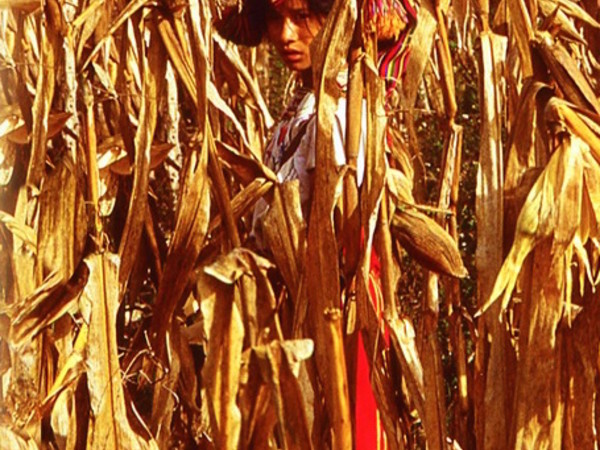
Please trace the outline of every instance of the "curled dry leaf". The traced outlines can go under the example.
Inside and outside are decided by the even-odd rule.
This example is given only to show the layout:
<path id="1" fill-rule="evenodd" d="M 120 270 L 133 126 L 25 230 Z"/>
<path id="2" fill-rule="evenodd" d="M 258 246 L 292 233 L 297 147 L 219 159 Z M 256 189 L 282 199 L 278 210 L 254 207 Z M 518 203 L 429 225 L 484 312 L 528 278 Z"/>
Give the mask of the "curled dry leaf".
<path id="1" fill-rule="evenodd" d="M 263 379 L 271 388 L 271 398 L 274 403 L 278 419 L 278 426 L 285 441 L 284 448 L 305 449 L 312 449 L 311 436 L 305 411 L 306 407 L 301 387 L 292 368 L 292 362 L 295 366 L 301 361 L 311 356 L 313 349 L 313 342 L 308 339 L 291 341 L 274 341 L 270 344 L 254 348 L 253 350 L 257 356 Z"/>
<path id="2" fill-rule="evenodd" d="M 29 249 L 35 252 L 37 251 L 37 237 L 33 229 L 29 226 L 23 223 L 21 223 L 13 216 L 3 211 L 0 211 L 0 222 L 19 240 L 29 247 Z"/>
<path id="3" fill-rule="evenodd" d="M 202 292 L 211 294 L 204 297 L 201 307 L 208 339 L 206 349 L 206 361 L 202 370 L 202 377 L 207 393 L 213 435 L 217 448 L 236 449 L 240 440 L 241 426 L 241 413 L 236 402 L 237 394 L 239 389 L 242 358 L 242 347 L 244 339 L 244 327 L 239 309 L 234 299 L 235 288 L 229 284 L 225 285 L 221 282 L 211 276 L 200 277 L 198 289 Z"/>
<path id="4" fill-rule="evenodd" d="M 17 105 L 12 105 L 6 109 L 2 110 L 1 118 L 0 123 L 0 138 L 3 138 L 8 135 L 23 127 L 25 123 L 21 116 L 17 113 L 18 109 Z"/>
<path id="5" fill-rule="evenodd" d="M 394 203 L 399 205 L 409 203 L 414 203 L 412 192 L 412 188 L 413 188 L 411 180 L 401 171 L 396 169 L 390 168 L 387 172 L 387 186 L 392 197 L 393 197 Z"/>
<path id="6" fill-rule="evenodd" d="M 265 195 L 272 189 L 273 183 L 263 178 L 256 178 L 247 186 L 235 195 L 231 202 L 232 213 L 235 220 L 239 219 L 243 215 L 250 211 L 253 206 Z M 216 216 L 211 222 L 209 228 L 209 233 L 212 234 L 223 225 L 221 216 Z"/>
<path id="7" fill-rule="evenodd" d="M 356 3 L 336 0 L 318 39 L 312 44 L 313 78 L 317 87 L 317 124 L 314 184 L 319 187 L 314 190 L 311 203 L 307 247 L 307 259 L 311 263 L 306 265 L 305 281 L 312 285 L 306 290 L 308 302 L 308 323 L 311 335 L 315 342 L 315 354 L 319 379 L 322 384 L 325 398 L 325 405 L 331 425 L 332 447 L 337 448 L 351 448 L 353 439 L 346 362 L 343 344 L 342 324 L 339 315 L 327 313 L 339 309 L 340 287 L 340 274 L 335 232 L 332 220 L 337 188 L 341 179 L 331 149 L 333 125 L 339 92 L 339 86 L 336 81 L 339 73 L 345 64 L 345 56 L 349 50 L 352 36 L 348 31 L 354 28 L 358 12 Z"/>
<path id="8" fill-rule="evenodd" d="M 80 264 L 70 280 L 65 281 L 62 274 L 55 272 L 49 275 L 42 285 L 38 287 L 36 291 L 23 300 L 17 307 L 11 322 L 10 335 L 11 342 L 16 346 L 20 346 L 29 342 L 43 329 L 56 321 L 74 307 L 88 279 L 89 271 L 85 264 Z"/>
<path id="9" fill-rule="evenodd" d="M 283 277 L 297 306 L 302 301 L 298 297 L 300 285 L 300 279 L 305 262 L 306 240 L 306 225 L 302 216 L 299 188 L 299 182 L 288 182 L 277 186 L 273 195 L 273 200 L 268 211 L 265 216 L 262 229 L 267 246 L 273 254 L 273 258 Z"/>
<path id="10" fill-rule="evenodd" d="M 139 118 L 139 125 L 135 133 L 134 142 L 135 151 L 132 192 L 129 203 L 129 208 L 119 248 L 119 254 L 121 258 L 121 271 L 120 282 L 122 286 L 126 285 L 133 269 L 134 262 L 138 254 L 147 206 L 151 150 L 157 123 L 158 110 L 157 95 L 161 88 L 166 70 L 164 58 L 162 58 L 159 37 L 156 29 L 152 26 L 149 30 L 150 40 L 148 47 L 148 55 L 142 59 L 143 79 L 143 87 Z"/>
<path id="11" fill-rule="evenodd" d="M 597 161 L 590 155 L 590 147 L 580 138 L 571 134 L 563 134 L 559 137 L 560 144 L 531 190 L 518 218 L 514 243 L 500 270 L 490 298 L 481 309 L 481 313 L 502 295 L 502 309 L 507 307 L 525 258 L 539 242 L 548 237 L 552 237 L 552 255 L 556 258 L 564 254 L 572 245 L 576 235 L 585 236 L 589 233 L 581 232 L 582 216 L 597 209 L 597 206 L 583 199 L 584 178 L 594 177 L 597 170 Z M 585 270 L 584 266 L 579 270 Z"/>
<path id="12" fill-rule="evenodd" d="M 539 33 L 534 41 L 542 56 L 549 70 L 558 82 L 558 86 L 568 100 L 580 107 L 586 109 L 590 109 L 600 115 L 600 103 L 593 89 L 587 80 L 578 68 L 576 60 L 570 55 L 562 44 L 554 39 L 549 33 Z"/>
<path id="13" fill-rule="evenodd" d="M 98 212 L 101 217 L 107 217 L 111 215 L 114 209 L 116 202 L 118 193 L 119 181 L 118 176 L 108 169 L 104 170 L 100 170 L 99 174 L 98 193 Z"/>
<path id="14" fill-rule="evenodd" d="M 15 165 L 16 159 L 16 149 L 14 145 L 5 139 L 0 138 L 0 187 L 6 187 L 11 181 Z"/>
<path id="15" fill-rule="evenodd" d="M 7 449 L 14 450 L 38 450 L 39 448 L 34 439 L 23 436 L 12 430 L 8 428 L 3 424 L 0 428 L 0 442 L 2 442 L 2 446 Z"/>

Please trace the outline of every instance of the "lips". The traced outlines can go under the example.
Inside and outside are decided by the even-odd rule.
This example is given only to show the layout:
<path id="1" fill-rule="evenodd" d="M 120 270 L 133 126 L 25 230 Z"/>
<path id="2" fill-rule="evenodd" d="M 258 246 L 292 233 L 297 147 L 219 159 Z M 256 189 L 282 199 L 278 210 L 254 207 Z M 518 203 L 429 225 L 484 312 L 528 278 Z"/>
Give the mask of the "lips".
<path id="1" fill-rule="evenodd" d="M 293 63 L 301 61 L 303 58 L 303 53 L 298 51 L 290 50 L 288 51 L 283 51 L 282 54 L 282 58 L 286 61 Z"/>

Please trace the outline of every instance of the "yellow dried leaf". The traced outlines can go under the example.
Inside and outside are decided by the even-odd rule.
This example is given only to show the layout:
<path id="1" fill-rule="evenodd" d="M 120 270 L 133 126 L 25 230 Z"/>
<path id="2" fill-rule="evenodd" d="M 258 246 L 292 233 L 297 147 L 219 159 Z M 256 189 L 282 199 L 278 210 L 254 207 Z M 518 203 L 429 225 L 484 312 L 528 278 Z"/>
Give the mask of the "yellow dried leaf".
<path id="1" fill-rule="evenodd" d="M 572 242 L 580 225 L 582 202 L 583 170 L 583 154 L 590 151 L 586 144 L 576 136 L 567 135 L 562 137 L 562 142 L 550 159 L 546 167 L 532 188 L 518 218 L 514 243 L 502 266 L 489 299 L 481 308 L 480 313 L 484 311 L 502 295 L 502 310 L 507 307 L 525 258 L 539 242 L 548 237 L 553 237 L 552 252 L 558 258 Z"/>
<path id="2" fill-rule="evenodd" d="M 145 449 L 157 447 L 152 439 L 144 438 L 132 430 L 127 414 L 121 369 L 119 364 L 116 321 L 119 302 L 119 259 L 116 255 L 108 253 L 97 253 L 87 257 L 85 261 L 90 273 L 81 301 L 90 309 L 89 332 L 85 354 L 85 360 L 91 411 L 94 418 L 88 431 L 88 448 L 94 449 L 119 448 L 134 448 Z"/>
<path id="3" fill-rule="evenodd" d="M 29 247 L 32 252 L 37 252 L 37 237 L 33 229 L 29 226 L 23 223 L 21 223 L 11 215 L 3 211 L 0 211 L 0 222 L 10 231 L 11 231 L 16 238 L 21 241 Z"/>
<path id="4" fill-rule="evenodd" d="M 239 309 L 234 299 L 234 287 L 217 282 L 213 278 L 213 282 L 207 281 L 212 289 L 214 302 L 208 303 L 202 305 L 203 314 L 212 318 L 207 327 L 207 336 L 206 359 L 202 372 L 202 378 L 207 392 L 213 438 L 218 448 L 237 449 L 240 438 L 241 426 L 241 413 L 236 403 L 237 394 L 239 389 L 242 358 L 242 349 L 244 337 L 244 327 Z M 204 288 L 209 287 L 204 283 Z"/>
<path id="5" fill-rule="evenodd" d="M 151 149 L 157 122 L 158 110 L 157 94 L 164 80 L 165 68 L 165 61 L 162 56 L 158 33 L 154 27 L 149 30 L 151 37 L 148 47 L 148 56 L 143 58 L 143 92 L 139 117 L 140 122 L 134 140 L 135 151 L 133 184 L 128 213 L 119 248 L 119 254 L 121 258 L 120 273 L 120 282 L 122 287 L 126 286 L 139 250 L 140 241 L 146 213 L 149 178 Z"/>

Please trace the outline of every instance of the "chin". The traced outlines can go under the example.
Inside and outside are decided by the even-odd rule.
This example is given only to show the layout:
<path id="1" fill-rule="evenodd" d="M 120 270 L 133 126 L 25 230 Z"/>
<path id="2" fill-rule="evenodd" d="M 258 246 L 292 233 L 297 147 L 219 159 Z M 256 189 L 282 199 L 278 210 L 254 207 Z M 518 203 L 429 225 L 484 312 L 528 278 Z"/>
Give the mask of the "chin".
<path id="1" fill-rule="evenodd" d="M 287 64 L 287 66 L 290 70 L 298 72 L 302 72 L 305 71 L 310 68 L 310 64 L 306 64 L 305 62 L 300 62 L 296 63 L 291 63 Z"/>

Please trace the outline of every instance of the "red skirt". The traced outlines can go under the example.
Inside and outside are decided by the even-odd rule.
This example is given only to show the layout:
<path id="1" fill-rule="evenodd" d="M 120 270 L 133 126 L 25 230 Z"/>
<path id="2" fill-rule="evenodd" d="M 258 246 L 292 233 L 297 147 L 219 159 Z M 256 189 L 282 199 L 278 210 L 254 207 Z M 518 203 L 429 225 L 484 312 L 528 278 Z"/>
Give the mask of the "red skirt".
<path id="1" fill-rule="evenodd" d="M 387 450 L 387 440 L 371 386 L 369 360 L 365 351 L 362 337 L 359 332 L 356 371 L 355 414 L 355 422 L 356 450 Z M 371 260 L 369 278 L 369 297 L 379 317 L 381 326 L 383 326 L 382 313 L 384 307 L 380 281 L 380 261 L 373 250 Z M 389 346 L 389 336 L 387 330 L 383 330 L 384 345 Z"/>

